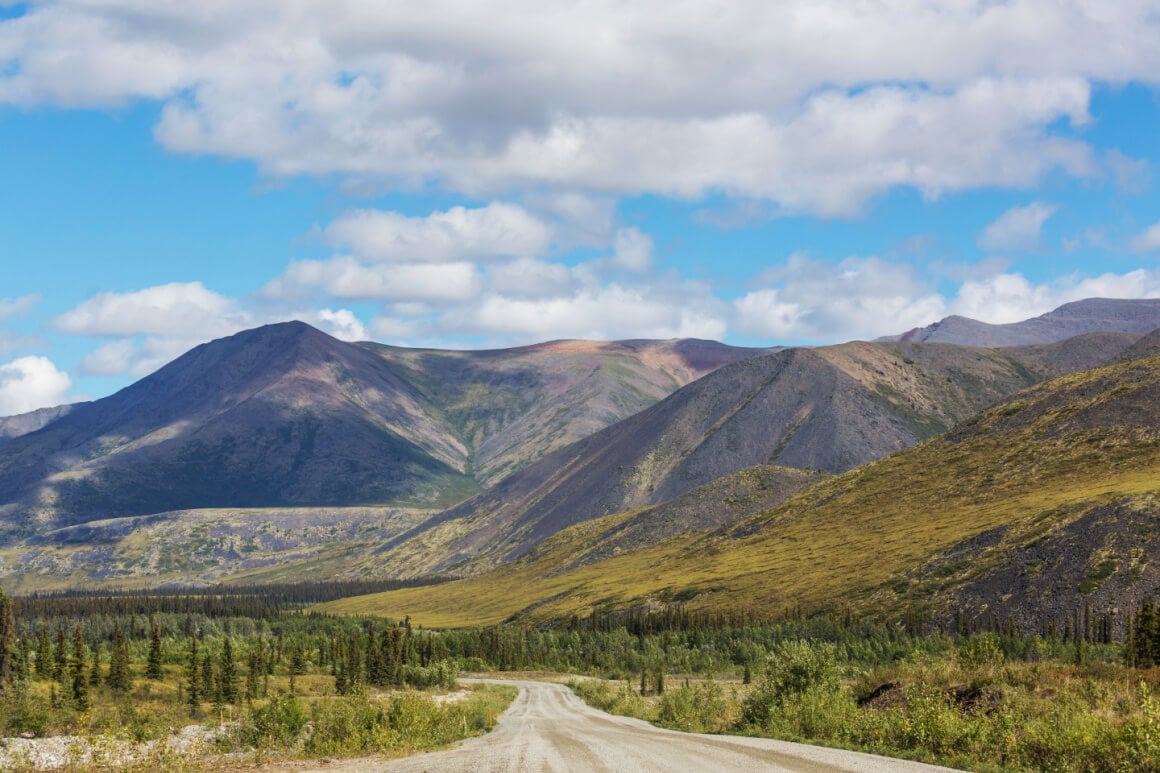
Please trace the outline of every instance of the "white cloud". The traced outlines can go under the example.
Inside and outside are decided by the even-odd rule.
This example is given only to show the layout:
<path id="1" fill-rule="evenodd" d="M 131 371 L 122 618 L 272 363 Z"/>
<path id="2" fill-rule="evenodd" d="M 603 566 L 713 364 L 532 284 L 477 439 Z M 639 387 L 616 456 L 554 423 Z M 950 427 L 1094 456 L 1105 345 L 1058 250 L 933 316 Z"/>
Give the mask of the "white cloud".
<path id="1" fill-rule="evenodd" d="M 295 318 L 305 321 L 341 340 L 348 341 L 364 341 L 368 339 L 366 328 L 353 312 L 347 309 L 322 309 L 312 313 L 296 315 Z"/>
<path id="2" fill-rule="evenodd" d="M 665 292 L 658 288 L 651 292 L 614 285 L 597 289 L 583 290 L 573 295 L 533 299 L 525 299 L 488 295 L 471 308 L 451 310 L 440 322 L 443 330 L 472 331 L 511 343 L 529 343 L 548 339 L 571 338 L 604 340 L 630 338 L 650 338 L 663 339 L 689 337 L 719 339 L 725 335 L 727 327 L 717 301 L 704 288 L 688 285 Z"/>
<path id="3" fill-rule="evenodd" d="M 1141 252 L 1147 252 L 1160 251 L 1160 221 L 1158 221 L 1134 238 L 1131 242 L 1131 247 L 1134 251 Z"/>
<path id="4" fill-rule="evenodd" d="M 0 416 L 14 415 L 63 403 L 72 384 L 68 375 L 58 369 L 52 361 L 42 356 L 30 356 L 19 358 L 0 366 Z"/>
<path id="5" fill-rule="evenodd" d="M 977 187 L 1029 185 L 1052 168 L 1088 176 L 1100 170 L 1086 145 L 1054 131 L 1061 122 L 1085 123 L 1093 82 L 1156 81 L 1160 68 L 1160 21 L 1151 2 L 1075 3 L 1029 0 L 1002 4 L 885 2 L 819 5 L 811 0 L 678 5 L 656 0 L 537 5 L 534 15 L 495 0 L 385 4 L 364 0 L 317 4 L 259 0 L 243 3 L 151 3 L 140 0 L 61 0 L 31 5 L 24 17 L 0 23 L 0 103 L 115 106 L 143 98 L 163 104 L 155 137 L 170 150 L 253 160 L 269 175 L 322 174 L 393 188 L 430 185 L 471 194 L 565 192 L 694 196 L 716 193 L 773 201 L 785 210 L 846 215 L 891 186 L 912 186 L 928 196 Z"/>
<path id="6" fill-rule="evenodd" d="M 319 261 L 306 260 L 292 262 L 281 275 L 263 287 L 262 294 L 270 298 L 297 298 L 320 291 L 333 298 L 353 300 L 455 302 L 475 297 L 481 289 L 480 276 L 474 264 L 467 262 L 428 264 L 366 264 L 352 257 L 346 256 Z"/>
<path id="7" fill-rule="evenodd" d="M 129 292 L 102 292 L 54 319 L 54 327 L 64 333 L 91 336 L 128 336 L 142 334 L 210 337 L 231 334 L 251 324 L 253 320 L 245 312 L 239 311 L 234 301 L 208 289 L 200 282 L 166 284 Z"/>
<path id="8" fill-rule="evenodd" d="M 945 307 L 945 301 L 919 278 L 912 266 L 871 258 L 851 257 L 836 263 L 813 259 L 795 253 L 782 266 L 768 270 L 753 280 L 758 287 L 735 300 L 735 327 L 739 332 L 776 342 L 812 341 L 827 343 L 858 338 L 871 338 L 926 324 L 940 317 Z"/>
<path id="9" fill-rule="evenodd" d="M 30 294 L 14 298 L 0 298 L 0 320 L 27 313 L 40 299 L 39 294 Z"/>
<path id="10" fill-rule="evenodd" d="M 647 272 L 652 266 L 653 239 L 635 227 L 617 229 L 614 240 L 614 253 L 609 264 L 616 269 L 638 273 Z"/>
<path id="11" fill-rule="evenodd" d="M 370 210 L 349 212 L 327 226 L 324 232 L 328 242 L 339 248 L 348 249 L 361 258 L 370 260 L 408 263 L 423 262 L 451 262 L 472 259 L 534 256 L 547 250 L 552 242 L 553 228 L 517 205 L 494 202 L 480 209 L 458 206 L 423 217 L 408 217 L 397 212 Z"/>
<path id="12" fill-rule="evenodd" d="M 1000 274 L 986 279 L 966 282 L 961 285 L 956 296 L 948 302 L 948 312 L 995 324 L 1010 323 L 1038 316 L 1069 302 L 1095 297 L 1110 298 L 1160 298 L 1160 272 L 1139 269 L 1123 274 L 1107 273 L 1092 277 L 1074 275 L 1043 284 L 1034 284 L 1019 274 Z"/>
<path id="13" fill-rule="evenodd" d="M 983 249 L 999 252 L 1008 252 L 1031 251 L 1039 248 L 1043 224 L 1058 210 L 1058 206 L 1037 201 L 1024 206 L 1012 207 L 1003 213 L 983 230 L 976 243 Z"/>

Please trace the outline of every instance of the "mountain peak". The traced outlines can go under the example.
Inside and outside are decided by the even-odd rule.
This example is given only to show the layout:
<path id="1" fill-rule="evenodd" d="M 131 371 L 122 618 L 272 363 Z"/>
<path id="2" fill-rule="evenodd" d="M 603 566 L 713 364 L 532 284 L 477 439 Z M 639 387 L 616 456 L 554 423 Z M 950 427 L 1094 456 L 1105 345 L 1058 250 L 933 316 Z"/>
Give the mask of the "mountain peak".
<path id="1" fill-rule="evenodd" d="M 924 328 L 916 328 L 902 334 L 883 337 L 878 341 L 937 342 L 990 348 L 1054 343 L 1088 333 L 1105 332 L 1145 333 L 1160 327 L 1160 299 L 1126 299 L 1090 298 L 1068 303 L 1040 316 L 1014 323 L 992 324 L 953 314 Z"/>

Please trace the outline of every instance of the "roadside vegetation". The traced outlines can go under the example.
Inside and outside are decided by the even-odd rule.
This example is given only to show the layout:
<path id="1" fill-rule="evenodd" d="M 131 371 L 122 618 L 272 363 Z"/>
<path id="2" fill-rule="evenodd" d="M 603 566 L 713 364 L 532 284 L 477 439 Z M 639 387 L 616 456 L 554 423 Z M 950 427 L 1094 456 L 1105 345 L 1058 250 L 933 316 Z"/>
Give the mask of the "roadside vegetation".
<path id="1" fill-rule="evenodd" d="M 457 666 L 435 633 L 415 631 L 408 624 L 372 619 L 338 619 L 295 612 L 294 605 L 312 602 L 320 588 L 289 587 L 265 597 L 251 590 L 200 594 L 81 594 L 11 600 L 0 594 L 0 735 L 8 740 L 0 749 L 0 770 L 115 768 L 119 770 L 209 768 L 274 759 L 358 756 L 397 756 L 440 747 L 488 730 L 516 694 L 516 688 L 457 684 Z"/>
<path id="2" fill-rule="evenodd" d="M 514 688 L 459 685 L 459 672 L 547 671 L 573 675 L 572 688 L 592 705 L 683 731 L 757 735 L 850 748 L 975 770 L 1160 771 L 1160 617 L 1150 603 L 1134 613 L 1127 641 L 1113 641 L 1112 628 L 1100 615 L 1077 615 L 1065 626 L 1045 625 L 1041 635 L 1023 635 L 991 619 L 959 620 L 948 630 L 935 632 L 918 614 L 893 624 L 807 616 L 790 609 L 778 623 L 675 609 L 656 613 L 572 618 L 541 627 L 514 625 L 435 631 L 377 618 L 340 618 L 301 611 L 308 600 L 337 590 L 291 588 L 262 602 L 237 589 L 153 596 L 80 594 L 0 601 L 0 734 L 10 739 L 0 766 L 18 770 L 51 767 L 19 744 L 49 736 L 68 737 L 56 767 L 136 769 L 205 768 L 267 760 L 402 754 L 436 748 L 488 730 L 516 693 Z"/>

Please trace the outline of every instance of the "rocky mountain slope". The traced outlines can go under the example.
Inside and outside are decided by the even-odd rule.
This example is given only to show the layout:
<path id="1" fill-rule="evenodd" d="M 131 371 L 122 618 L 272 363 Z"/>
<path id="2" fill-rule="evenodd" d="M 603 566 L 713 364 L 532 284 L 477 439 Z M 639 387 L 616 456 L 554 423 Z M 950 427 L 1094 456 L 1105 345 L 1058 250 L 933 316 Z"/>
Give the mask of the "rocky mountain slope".
<path id="1" fill-rule="evenodd" d="M 344 343 L 299 322 L 267 326 L 199 346 L 150 376 L 106 399 L 6 419 L 0 430 L 0 521 L 10 538 L 82 522 L 200 508 L 393 505 L 446 506 L 475 493 L 485 483 L 581 436 L 631 415 L 714 368 L 759 352 L 702 341 L 594 343 L 558 342 L 523 349 L 486 352 L 438 352 Z"/>
<path id="2" fill-rule="evenodd" d="M 815 349 L 791 349 L 727 366 L 695 382 L 641 413 L 551 454 L 464 503 L 387 542 L 379 560 L 400 574 L 471 573 L 516 558 L 558 531 L 581 521 L 666 502 L 729 474 L 760 464 L 839 473 L 915 444 L 967 418 L 1013 392 L 1053 375 L 1108 362 L 1139 337 L 1132 334 L 1095 334 L 1048 346 L 990 350 L 935 344 L 859 342 Z"/>
<path id="3" fill-rule="evenodd" d="M 959 316 L 951 316 L 923 328 L 917 328 L 899 335 L 886 337 L 878 340 L 891 341 L 938 342 L 984 347 L 1000 347 L 1052 343 L 1091 332 L 1126 332 L 1145 333 L 1160 327 L 1160 299 L 1112 299 L 1092 298 L 1066 304 L 1039 317 L 1014 323 L 994 325 Z"/>
<path id="4" fill-rule="evenodd" d="M 486 487 L 545 454 L 613 424 L 652 405 L 687 384 L 723 366 L 770 351 L 729 346 L 712 341 L 683 339 L 670 341 L 558 341 L 512 349 L 485 351 L 451 351 L 406 349 L 375 344 L 361 344 L 392 364 L 396 373 L 425 398 L 433 415 L 462 441 L 468 452 L 464 463 L 478 481 Z"/>
<path id="5" fill-rule="evenodd" d="M 915 608 L 950 620 L 960 609 L 978 620 L 991 613 L 1033 631 L 1053 620 L 1060 627 L 1085 606 L 1123 629 L 1127 610 L 1160 589 L 1160 358 L 1149 358 L 1065 376 L 1024 390 L 935 439 L 815 484 L 779 506 L 724 529 L 680 536 L 585 565 L 577 559 L 632 517 L 619 514 L 580 524 L 554 535 L 518 561 L 458 582 L 336 602 L 327 609 L 405 615 L 425 625 L 474 624 L 521 616 L 544 618 L 671 604 L 773 615 L 790 606 L 890 616 Z"/>

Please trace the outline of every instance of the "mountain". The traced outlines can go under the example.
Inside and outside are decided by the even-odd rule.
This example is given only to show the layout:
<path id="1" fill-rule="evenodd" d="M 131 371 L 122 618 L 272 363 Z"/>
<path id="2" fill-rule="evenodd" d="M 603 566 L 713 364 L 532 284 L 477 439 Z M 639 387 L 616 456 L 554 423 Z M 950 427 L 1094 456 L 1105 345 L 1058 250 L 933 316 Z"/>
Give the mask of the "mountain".
<path id="1" fill-rule="evenodd" d="M 59 524 L 199 507 L 363 504 L 399 501 L 436 502 L 476 490 L 475 482 L 456 467 L 464 448 L 424 412 L 421 398 L 384 362 L 366 349 L 340 342 L 300 322 L 266 326 L 197 347 L 160 370 L 112 396 L 77 406 L 45 427 L 0 444 L 0 502 L 4 513 Z"/>
<path id="2" fill-rule="evenodd" d="M 69 404 L 44 408 L 29 412 L 12 416 L 0 417 L 0 443 L 4 440 L 33 432 L 60 418 L 75 408 L 76 404 Z"/>
<path id="3" fill-rule="evenodd" d="M 713 341 L 683 339 L 668 341 L 633 340 L 612 342 L 558 341 L 511 349 L 463 352 L 397 348 L 376 344 L 361 344 L 392 364 L 396 372 L 427 400 L 432 412 L 468 449 L 464 463 L 482 486 L 490 485 L 537 458 L 641 411 L 687 384 L 722 366 L 771 351 L 729 346 Z"/>
<path id="4" fill-rule="evenodd" d="M 713 368 L 760 352 L 701 341 L 557 342 L 519 349 L 482 352 L 445 352 L 343 343 L 301 322 L 265 326 L 199 346 L 148 377 L 105 399 L 5 419 L 0 431 L 0 517 L 8 534 L 31 534 L 89 521 L 208 508 L 395 505 L 427 507 L 451 505 L 478 491 L 479 487 L 555 448 L 638 411 Z"/>
<path id="5" fill-rule="evenodd" d="M 386 542 L 379 561 L 397 573 L 472 573 L 516 558 L 555 533 L 578 522 L 666 502 L 719 478 L 760 464 L 840 473 L 927 439 L 1017 390 L 1051 376 L 1108 362 L 1139 338 L 1133 334 L 1094 334 L 1047 346 L 992 350 L 937 344 L 855 342 L 832 347 L 791 349 L 739 362 L 711 373 L 644 411 L 547 456 L 460 505 Z"/>
<path id="6" fill-rule="evenodd" d="M 982 347 L 1001 347 L 1051 343 L 1093 332 L 1124 332 L 1145 333 L 1160 327 L 1160 299 L 1111 299 L 1093 298 L 1066 304 L 1041 316 L 1015 323 L 994 325 L 959 316 L 951 316 L 923 328 L 917 328 L 902 334 L 878 339 L 884 341 L 939 342 Z"/>
<path id="7" fill-rule="evenodd" d="M 424 625 L 473 625 L 517 617 L 548 619 L 600 612 L 670 606 L 775 615 L 790 607 L 900 618 L 908 608 L 951 623 L 960 611 L 980 622 L 990 615 L 1035 632 L 1053 620 L 1059 629 L 1087 607 L 1123 633 L 1127 612 L 1160 588 L 1160 358 L 1148 358 L 1069 375 L 1026 389 L 930 441 L 818 483 L 760 515 L 722 529 L 680 536 L 588 564 L 576 559 L 622 527 L 627 516 L 619 514 L 576 525 L 549 538 L 519 560 L 471 578 L 439 586 L 344 600 L 323 608 L 335 612 L 372 612 L 411 619 Z"/>

